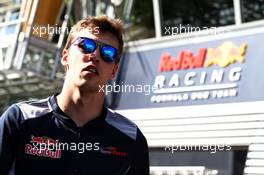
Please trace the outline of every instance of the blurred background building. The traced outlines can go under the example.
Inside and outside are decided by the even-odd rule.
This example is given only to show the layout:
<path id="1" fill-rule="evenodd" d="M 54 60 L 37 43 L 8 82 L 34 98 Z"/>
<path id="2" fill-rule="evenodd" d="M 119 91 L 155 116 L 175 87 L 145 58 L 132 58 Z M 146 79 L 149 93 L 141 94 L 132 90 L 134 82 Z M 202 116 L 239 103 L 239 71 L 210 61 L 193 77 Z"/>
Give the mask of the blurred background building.
<path id="1" fill-rule="evenodd" d="M 44 98 L 60 90 L 63 82 L 64 72 L 60 63 L 61 53 L 71 26 L 81 19 L 89 15 L 97 15 L 104 14 L 122 19 L 125 27 L 125 39 L 126 47 L 119 71 L 119 76 L 108 84 L 153 85 L 158 85 L 158 91 L 154 91 L 147 95 L 136 93 L 112 93 L 106 97 L 108 105 L 137 123 L 148 139 L 150 150 L 151 174 L 212 174 L 229 175 L 252 174 L 264 174 L 264 92 L 264 80 L 262 76 L 264 34 L 264 0 L 179 0 L 175 1 L 163 0 L 47 0 L 0 0 L 0 109 L 2 113 L 11 104 L 19 101 Z M 208 146 L 222 145 L 225 149 L 212 153 Z M 202 145 L 204 150 L 195 150 L 198 145 Z M 195 63 L 201 59 L 203 64 Z M 179 144 L 185 149 L 179 150 Z"/>

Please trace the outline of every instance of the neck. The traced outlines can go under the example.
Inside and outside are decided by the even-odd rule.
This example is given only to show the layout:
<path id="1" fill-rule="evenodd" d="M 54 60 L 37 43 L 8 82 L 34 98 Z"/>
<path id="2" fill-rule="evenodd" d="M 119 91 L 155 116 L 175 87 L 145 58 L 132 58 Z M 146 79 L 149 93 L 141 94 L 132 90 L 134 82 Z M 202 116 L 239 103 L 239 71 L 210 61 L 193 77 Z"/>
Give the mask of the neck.
<path id="1" fill-rule="evenodd" d="M 57 103 L 61 110 L 67 114 L 75 123 L 78 127 L 80 127 L 91 120 L 95 119 L 97 117 L 101 114 L 104 102 L 104 94 L 99 92 L 83 92 L 78 88 L 73 89 L 73 90 L 67 87 L 63 87 L 62 91 L 61 92 L 57 97 Z"/>

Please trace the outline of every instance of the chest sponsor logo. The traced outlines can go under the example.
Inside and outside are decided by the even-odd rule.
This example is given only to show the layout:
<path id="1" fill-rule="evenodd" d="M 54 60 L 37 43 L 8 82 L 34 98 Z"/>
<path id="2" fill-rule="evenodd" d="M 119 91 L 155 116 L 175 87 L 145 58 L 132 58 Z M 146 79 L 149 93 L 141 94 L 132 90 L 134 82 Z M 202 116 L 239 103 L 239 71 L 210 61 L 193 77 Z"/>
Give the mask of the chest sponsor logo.
<path id="1" fill-rule="evenodd" d="M 54 158 L 56 159 L 61 158 L 61 150 L 56 147 L 56 146 L 59 142 L 60 141 L 44 136 L 37 137 L 33 136 L 32 135 L 30 142 L 30 143 L 25 145 L 25 154 L 34 155 L 42 157 L 47 157 Z"/>
<path id="2" fill-rule="evenodd" d="M 120 152 L 119 148 L 111 146 L 107 146 L 109 147 L 100 148 L 100 152 L 103 154 L 106 154 L 116 156 L 127 156 L 128 154 L 127 152 L 121 151 Z"/>

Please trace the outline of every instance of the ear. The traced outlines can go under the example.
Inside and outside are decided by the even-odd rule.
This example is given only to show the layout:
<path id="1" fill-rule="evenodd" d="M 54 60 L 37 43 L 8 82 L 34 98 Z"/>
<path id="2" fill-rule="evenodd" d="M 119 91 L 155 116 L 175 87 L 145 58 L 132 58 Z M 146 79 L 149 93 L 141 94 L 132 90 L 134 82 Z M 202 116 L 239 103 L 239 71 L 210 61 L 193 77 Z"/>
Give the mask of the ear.
<path id="1" fill-rule="evenodd" d="M 68 68 L 68 58 L 69 54 L 68 50 L 64 49 L 62 54 L 61 63 L 63 66 L 65 70 L 65 72 Z"/>
<path id="2" fill-rule="evenodd" d="M 114 66 L 112 73 L 112 78 L 110 79 L 114 79 L 118 70 L 119 64 L 120 63 L 115 63 Z"/>

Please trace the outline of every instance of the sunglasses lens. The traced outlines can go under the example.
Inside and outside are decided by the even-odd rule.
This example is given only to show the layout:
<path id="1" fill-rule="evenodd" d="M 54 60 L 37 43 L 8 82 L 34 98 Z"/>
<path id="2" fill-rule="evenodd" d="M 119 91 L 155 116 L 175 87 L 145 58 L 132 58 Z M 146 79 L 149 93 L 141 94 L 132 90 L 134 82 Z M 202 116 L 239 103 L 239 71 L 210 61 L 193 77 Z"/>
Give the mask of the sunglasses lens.
<path id="1" fill-rule="evenodd" d="M 117 55 L 117 50 L 111 46 L 105 45 L 106 46 L 102 46 L 100 51 L 101 53 L 102 59 L 107 62 L 113 62 L 115 58 Z"/>
<path id="2" fill-rule="evenodd" d="M 93 40 L 89 39 L 83 39 L 79 44 L 78 46 L 82 49 L 82 53 L 83 52 L 86 54 L 94 52 L 96 49 L 96 44 Z"/>
<path id="3" fill-rule="evenodd" d="M 117 57 L 118 56 L 117 49 L 109 45 L 101 44 L 98 43 L 100 46 L 100 52 L 102 59 L 106 62 L 113 62 Z M 80 36 L 78 46 L 82 53 L 86 54 L 93 53 L 96 49 L 98 44 L 93 40 L 89 38 L 81 37 Z"/>

